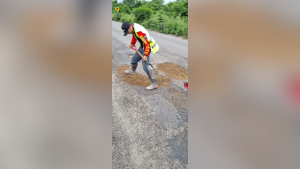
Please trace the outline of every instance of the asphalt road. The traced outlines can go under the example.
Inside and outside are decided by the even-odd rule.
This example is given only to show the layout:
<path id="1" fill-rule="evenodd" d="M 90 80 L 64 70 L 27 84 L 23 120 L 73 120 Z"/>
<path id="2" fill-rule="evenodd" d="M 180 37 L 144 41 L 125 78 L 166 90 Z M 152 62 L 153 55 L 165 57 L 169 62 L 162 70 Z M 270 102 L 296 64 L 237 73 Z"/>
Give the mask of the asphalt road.
<path id="1" fill-rule="evenodd" d="M 120 77 L 117 71 L 117 67 L 125 64 L 130 65 L 129 54 L 134 54 L 134 50 L 127 48 L 133 35 L 125 36 L 120 28 L 122 23 L 112 22 L 112 117 L 113 121 L 112 126 L 113 127 L 112 134 L 112 150 L 113 168 L 184 168 L 188 168 L 188 113 L 187 109 L 188 101 L 188 91 L 184 88 L 182 80 L 171 79 L 171 87 L 162 87 L 148 92 L 144 87 L 134 86 L 123 81 Z M 188 68 L 187 52 L 188 53 L 187 47 L 188 41 L 180 38 L 155 32 L 149 31 L 149 32 L 161 47 L 157 53 L 150 55 L 150 62 L 156 64 L 160 63 L 171 62 L 182 66 Z M 138 74 L 146 75 L 140 64 L 137 69 Z M 172 101 L 172 97 L 181 101 L 180 107 Z M 177 94 L 173 93 L 175 90 Z"/>

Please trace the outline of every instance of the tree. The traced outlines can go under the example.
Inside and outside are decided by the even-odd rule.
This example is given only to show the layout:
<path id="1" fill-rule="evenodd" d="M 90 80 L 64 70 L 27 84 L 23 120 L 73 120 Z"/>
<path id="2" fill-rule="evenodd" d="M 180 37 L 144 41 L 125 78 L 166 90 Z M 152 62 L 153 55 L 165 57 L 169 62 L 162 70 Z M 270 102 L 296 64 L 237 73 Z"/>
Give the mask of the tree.
<path id="1" fill-rule="evenodd" d="M 129 5 L 125 4 L 122 4 L 122 6 L 120 6 L 120 12 L 123 13 L 128 13 L 128 14 L 132 13 L 132 12 Z"/>
<path id="2" fill-rule="evenodd" d="M 117 0 L 112 0 L 112 9 L 116 9 L 114 8 L 118 6 L 118 4 Z"/>
<path id="3" fill-rule="evenodd" d="M 164 0 L 151 0 L 153 1 L 149 1 L 147 4 L 147 7 L 151 9 L 156 12 L 160 10 L 161 9 L 164 2 Z"/>
<path id="4" fill-rule="evenodd" d="M 134 8 L 138 8 L 138 7 L 142 6 L 142 1 L 138 0 L 137 0 L 134 5 Z"/>
<path id="5" fill-rule="evenodd" d="M 135 3 L 135 0 L 123 0 L 123 4 L 124 3 L 132 5 Z"/>
<path id="6" fill-rule="evenodd" d="M 161 5 L 159 6 L 163 6 L 163 5 L 165 2 L 165 0 L 155 0 Z"/>
<path id="7" fill-rule="evenodd" d="M 177 16 L 188 16 L 188 1 L 186 0 L 179 0 L 174 3 L 172 3 L 171 7 L 171 11 L 170 11 L 174 17 Z"/>
<path id="8" fill-rule="evenodd" d="M 150 16 L 153 12 L 151 9 L 146 6 L 142 6 L 138 8 L 135 8 L 133 12 L 137 21 L 142 21 L 149 18 Z"/>

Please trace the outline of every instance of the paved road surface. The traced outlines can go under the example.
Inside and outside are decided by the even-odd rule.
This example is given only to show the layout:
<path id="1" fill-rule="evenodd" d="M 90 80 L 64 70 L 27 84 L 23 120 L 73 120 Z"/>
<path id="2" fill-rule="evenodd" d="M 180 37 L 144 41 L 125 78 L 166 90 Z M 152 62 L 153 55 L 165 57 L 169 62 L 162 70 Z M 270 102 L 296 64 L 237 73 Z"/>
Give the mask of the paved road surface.
<path id="1" fill-rule="evenodd" d="M 123 36 L 123 32 L 120 29 L 122 23 L 112 22 L 112 95 L 113 141 L 113 168 L 187 168 L 188 160 L 188 111 L 187 113 L 188 95 L 187 91 L 183 85 L 183 81 L 179 80 L 171 79 L 171 87 L 161 87 L 152 91 L 148 91 L 143 87 L 133 86 L 121 80 L 116 70 L 117 67 L 125 64 L 130 65 L 129 54 L 134 54 L 133 50 L 128 48 L 132 35 L 127 36 Z M 187 68 L 188 64 L 187 56 L 188 52 L 187 47 L 188 41 L 175 37 L 149 31 L 149 32 L 161 47 L 157 53 L 150 55 L 151 62 L 156 64 L 158 63 L 171 62 Z M 181 101 L 181 105 L 177 106 L 172 100 L 172 96 Z M 145 75 L 141 65 L 139 65 L 137 71 L 139 73 Z M 172 92 L 176 90 L 179 95 Z"/>

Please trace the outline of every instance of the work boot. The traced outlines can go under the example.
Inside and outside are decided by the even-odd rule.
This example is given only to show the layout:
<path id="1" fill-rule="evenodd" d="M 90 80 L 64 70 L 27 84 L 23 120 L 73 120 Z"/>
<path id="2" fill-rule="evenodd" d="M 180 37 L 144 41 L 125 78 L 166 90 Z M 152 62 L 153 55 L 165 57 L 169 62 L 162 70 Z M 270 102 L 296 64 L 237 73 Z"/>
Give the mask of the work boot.
<path id="1" fill-rule="evenodd" d="M 151 83 L 151 85 L 145 88 L 148 90 L 150 90 L 158 88 L 158 87 L 157 83 Z"/>
<path id="2" fill-rule="evenodd" d="M 151 85 L 145 88 L 148 90 L 150 90 L 158 88 L 158 86 L 156 80 L 157 79 L 152 79 L 150 73 L 147 73 L 148 76 L 151 82 Z"/>
<path id="3" fill-rule="evenodd" d="M 131 64 L 131 69 L 130 70 L 126 70 L 124 71 L 126 75 L 127 74 L 134 74 L 135 71 L 137 67 L 137 64 Z"/>

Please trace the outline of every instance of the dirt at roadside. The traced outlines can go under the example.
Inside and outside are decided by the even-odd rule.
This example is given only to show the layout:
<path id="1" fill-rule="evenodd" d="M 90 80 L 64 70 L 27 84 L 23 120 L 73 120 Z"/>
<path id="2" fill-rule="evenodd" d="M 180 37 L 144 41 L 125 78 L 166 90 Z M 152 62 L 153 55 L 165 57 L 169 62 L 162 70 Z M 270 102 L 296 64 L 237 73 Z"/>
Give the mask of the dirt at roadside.
<path id="1" fill-rule="evenodd" d="M 172 63 L 165 63 L 161 64 L 158 64 L 157 66 L 157 70 L 160 71 L 164 72 L 165 73 L 172 78 L 183 80 L 188 80 L 188 71 L 185 69 L 176 64 Z"/>
<path id="2" fill-rule="evenodd" d="M 129 70 L 130 68 L 130 66 L 128 65 L 123 65 L 119 67 L 118 68 L 118 72 L 120 76 L 121 76 L 124 81 L 132 85 L 135 85 L 145 87 L 149 86 L 151 83 L 148 77 L 141 75 L 136 72 L 134 72 L 136 73 L 131 75 L 127 75 L 123 72 L 126 70 Z M 159 75 L 157 77 L 157 82 L 159 86 L 165 86 L 170 87 L 170 79 L 171 78 Z"/>

